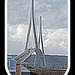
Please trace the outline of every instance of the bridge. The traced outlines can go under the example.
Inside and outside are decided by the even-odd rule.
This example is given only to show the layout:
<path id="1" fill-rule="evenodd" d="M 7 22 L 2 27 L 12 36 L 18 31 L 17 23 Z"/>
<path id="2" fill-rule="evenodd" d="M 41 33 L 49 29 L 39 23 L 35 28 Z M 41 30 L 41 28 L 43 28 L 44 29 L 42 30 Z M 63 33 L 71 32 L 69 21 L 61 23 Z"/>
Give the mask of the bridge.
<path id="1" fill-rule="evenodd" d="M 31 0 L 31 5 L 30 18 L 29 26 L 28 31 L 26 42 L 26 44 L 24 52 L 23 52 L 15 57 L 14 60 L 16 60 L 19 64 L 21 62 L 25 62 L 32 54 L 33 53 L 35 52 L 36 53 L 34 63 L 34 67 L 42 67 L 46 67 L 46 64 L 44 54 L 44 48 L 43 44 L 42 31 L 42 18 L 40 15 L 40 24 L 39 29 L 40 29 L 39 33 L 39 37 L 38 35 L 37 37 L 35 24 L 34 15 L 34 0 Z M 33 32 L 32 36 L 33 34 L 32 38 L 33 37 L 35 47 L 34 48 L 32 47 L 28 48 L 28 45 L 31 33 L 31 27 L 33 31 Z M 31 38 L 31 40 L 32 40 L 32 39 Z M 38 39 L 38 40 L 37 41 L 37 39 Z M 38 66 L 37 65 L 38 63 Z"/>

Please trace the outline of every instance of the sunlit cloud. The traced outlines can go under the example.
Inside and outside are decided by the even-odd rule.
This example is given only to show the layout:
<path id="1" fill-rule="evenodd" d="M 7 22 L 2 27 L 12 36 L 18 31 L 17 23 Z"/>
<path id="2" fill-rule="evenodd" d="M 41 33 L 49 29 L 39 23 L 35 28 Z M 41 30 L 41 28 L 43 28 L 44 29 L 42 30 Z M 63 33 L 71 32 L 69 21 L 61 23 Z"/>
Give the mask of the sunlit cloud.
<path id="1" fill-rule="evenodd" d="M 66 29 L 58 29 L 52 32 L 50 32 L 51 30 L 48 32 L 46 33 L 48 34 L 44 34 L 44 35 L 46 39 L 44 41 L 44 46 L 47 47 L 51 47 L 49 48 L 54 47 L 59 47 L 66 48 L 67 50 L 68 38 L 68 30 Z"/>
<path id="2" fill-rule="evenodd" d="M 26 39 L 28 28 L 29 27 L 23 24 L 20 24 L 18 25 L 9 26 L 8 31 L 9 29 L 10 34 L 9 35 L 9 39 L 15 41 L 24 41 Z"/>

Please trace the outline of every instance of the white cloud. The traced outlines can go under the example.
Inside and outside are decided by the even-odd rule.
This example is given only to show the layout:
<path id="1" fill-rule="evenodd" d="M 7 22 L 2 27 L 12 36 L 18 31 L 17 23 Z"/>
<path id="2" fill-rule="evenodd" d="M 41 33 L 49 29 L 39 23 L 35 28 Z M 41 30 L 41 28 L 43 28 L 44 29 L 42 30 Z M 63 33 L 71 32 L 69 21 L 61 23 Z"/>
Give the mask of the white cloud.
<path id="1" fill-rule="evenodd" d="M 66 49 L 66 45 L 64 41 L 61 41 L 59 44 L 59 46 Z"/>
<path id="2" fill-rule="evenodd" d="M 20 25 L 13 25 L 8 27 L 10 34 L 9 35 L 9 39 L 15 41 L 24 41 L 27 35 L 27 32 L 28 26 L 23 24 L 18 24 Z"/>
<path id="3" fill-rule="evenodd" d="M 67 52 L 68 47 L 67 49 L 68 45 L 67 47 L 68 43 L 68 36 L 67 38 L 68 34 L 68 30 L 66 29 L 43 29 L 43 35 L 44 47 L 48 50 L 45 51 L 47 55 L 49 51 L 50 54 L 50 52 L 53 53 L 62 53 Z M 19 44 L 22 43 L 23 43 L 23 46 L 20 45 L 20 47 L 23 47 L 22 50 L 25 50 L 23 49 L 25 46 L 25 42 L 27 37 L 28 27 L 29 26 L 22 24 L 18 24 L 20 25 L 11 25 L 13 26 L 8 25 L 8 29 L 10 33 L 9 34 L 9 38 L 8 39 L 10 43 L 12 40 L 13 43 L 12 43 L 14 47 L 14 44 L 15 42 Z M 55 51 L 57 52 L 51 52 L 50 49 L 54 50 Z M 32 39 L 28 41 L 31 41 L 29 42 L 33 41 L 34 42 L 32 38 L 30 38 L 28 39 Z M 10 45 L 12 44 L 9 44 L 9 47 L 7 48 L 12 47 Z M 31 36 L 30 37 L 33 35 L 31 34 Z M 32 33 L 32 31 L 30 32 Z M 18 48 L 20 49 L 22 48 Z M 55 49 L 56 47 L 56 51 Z M 62 50 L 64 51 L 61 51 Z"/>
<path id="4" fill-rule="evenodd" d="M 43 33 L 44 43 L 44 47 L 48 47 L 52 48 L 53 47 L 58 47 L 56 46 L 67 49 L 67 46 L 68 42 L 67 44 L 68 39 L 67 35 L 68 37 L 68 30 L 66 29 L 43 29 Z M 23 24 L 19 24 L 18 26 L 9 26 L 9 30 L 11 34 L 9 34 L 9 39 L 15 41 L 23 41 L 27 38 L 27 34 L 28 30 L 27 31 L 28 28 L 29 27 Z M 32 39 L 32 37 L 31 37 L 33 33 L 32 32 L 32 28 L 31 31 L 30 40 L 31 38 L 30 42 Z"/>
<path id="5" fill-rule="evenodd" d="M 45 33 L 45 36 L 46 39 L 44 39 L 44 46 L 47 47 L 53 48 L 54 47 L 59 47 L 67 49 L 67 47 L 68 41 L 67 43 L 68 39 L 68 36 L 67 38 L 68 34 L 68 30 L 66 29 L 58 29 L 52 32 L 48 32 L 46 35 Z"/>

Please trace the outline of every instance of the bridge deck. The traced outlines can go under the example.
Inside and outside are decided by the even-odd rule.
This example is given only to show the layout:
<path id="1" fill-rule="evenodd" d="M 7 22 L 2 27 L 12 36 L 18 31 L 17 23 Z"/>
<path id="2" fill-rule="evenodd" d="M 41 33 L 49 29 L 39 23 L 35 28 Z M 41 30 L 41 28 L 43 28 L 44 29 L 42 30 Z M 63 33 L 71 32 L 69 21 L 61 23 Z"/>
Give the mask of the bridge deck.
<path id="1" fill-rule="evenodd" d="M 43 74 L 46 75 L 44 74 L 49 75 L 60 75 L 58 74 L 63 75 L 65 75 L 63 74 L 67 71 L 63 69 L 64 70 L 56 70 L 52 69 L 54 70 L 50 69 L 42 69 L 38 68 L 36 69 L 29 69 L 30 71 L 34 73 L 38 73 L 40 75 L 41 74 Z"/>
<path id="2" fill-rule="evenodd" d="M 31 48 L 29 49 L 28 49 L 23 52 L 14 58 L 14 60 L 18 61 L 19 62 L 24 62 L 34 51 L 35 53 L 35 48 Z"/>

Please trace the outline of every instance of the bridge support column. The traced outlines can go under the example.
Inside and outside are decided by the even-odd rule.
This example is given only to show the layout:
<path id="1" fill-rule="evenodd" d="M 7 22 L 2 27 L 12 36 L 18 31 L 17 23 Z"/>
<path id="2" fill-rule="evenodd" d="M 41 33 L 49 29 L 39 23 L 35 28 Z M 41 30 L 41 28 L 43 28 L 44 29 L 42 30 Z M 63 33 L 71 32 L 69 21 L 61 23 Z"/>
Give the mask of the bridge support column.
<path id="1" fill-rule="evenodd" d="M 21 75 L 20 72 L 21 72 L 20 69 L 20 63 L 18 61 L 16 64 L 16 75 Z"/>

